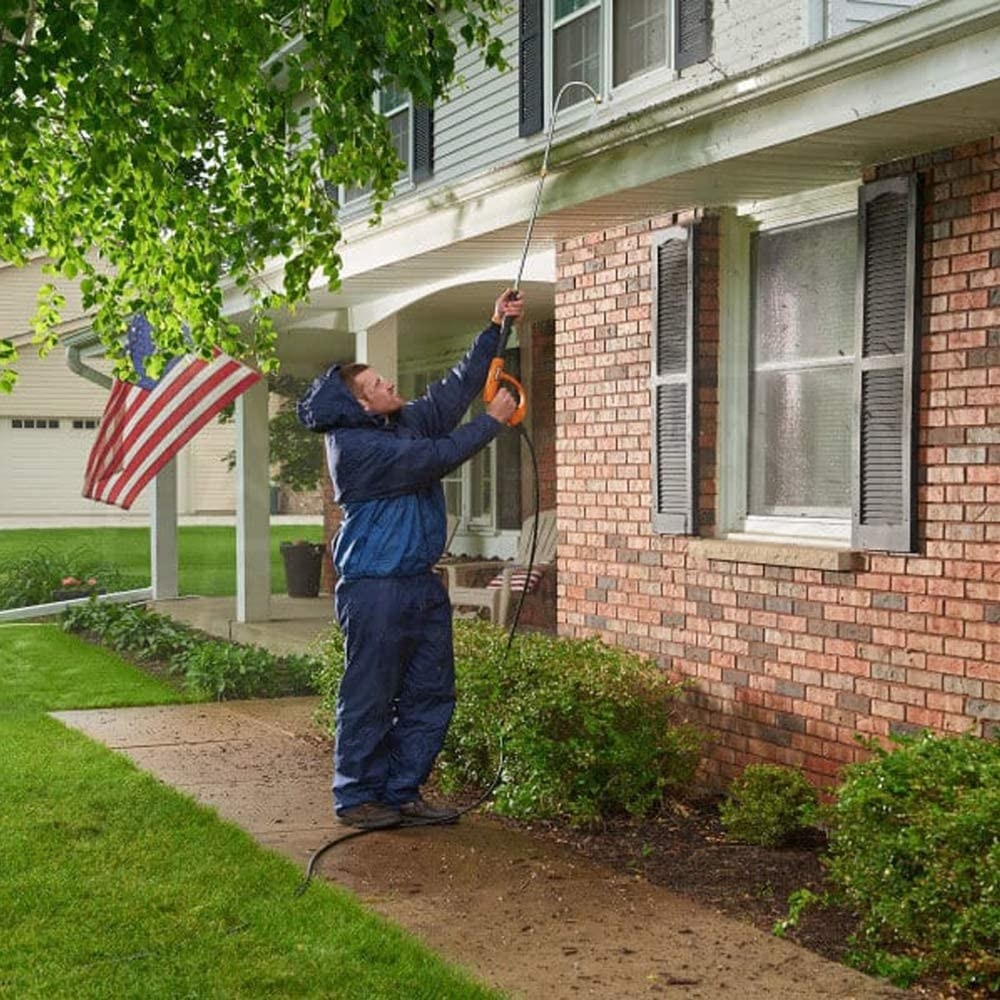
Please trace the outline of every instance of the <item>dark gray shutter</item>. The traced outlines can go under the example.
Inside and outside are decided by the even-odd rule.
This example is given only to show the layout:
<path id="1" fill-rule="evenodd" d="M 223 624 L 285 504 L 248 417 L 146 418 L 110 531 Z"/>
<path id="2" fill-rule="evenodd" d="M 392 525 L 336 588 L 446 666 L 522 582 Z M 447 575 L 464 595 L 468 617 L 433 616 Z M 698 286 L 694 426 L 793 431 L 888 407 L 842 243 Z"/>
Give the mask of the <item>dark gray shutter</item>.
<path id="1" fill-rule="evenodd" d="M 524 137 L 540 132 L 544 126 L 544 89 L 543 0 L 521 0 L 519 14 L 519 136 Z"/>
<path id="2" fill-rule="evenodd" d="M 907 552 L 914 549 L 915 428 L 914 409 L 916 391 L 919 308 L 919 226 L 917 177 L 912 175 L 864 184 L 859 193 L 859 259 L 858 346 L 855 375 L 855 397 L 858 409 L 855 449 L 858 465 L 854 483 L 852 544 L 857 548 Z"/>
<path id="3" fill-rule="evenodd" d="M 429 106 L 415 105 L 413 109 L 412 119 L 413 123 L 413 149 L 412 180 L 418 182 L 428 179 L 433 174 L 433 158 L 434 154 L 433 137 L 433 108 Z"/>
<path id="4" fill-rule="evenodd" d="M 652 432 L 653 502 L 652 525 L 655 531 L 668 534 L 691 534 L 695 532 L 695 418 L 694 333 L 696 327 L 695 230 L 683 227 L 673 227 L 657 235 L 652 246 L 652 369 L 653 425 Z"/>
<path id="5" fill-rule="evenodd" d="M 711 50 L 711 0 L 676 0 L 675 61 L 675 68 L 680 70 L 707 59 Z"/>

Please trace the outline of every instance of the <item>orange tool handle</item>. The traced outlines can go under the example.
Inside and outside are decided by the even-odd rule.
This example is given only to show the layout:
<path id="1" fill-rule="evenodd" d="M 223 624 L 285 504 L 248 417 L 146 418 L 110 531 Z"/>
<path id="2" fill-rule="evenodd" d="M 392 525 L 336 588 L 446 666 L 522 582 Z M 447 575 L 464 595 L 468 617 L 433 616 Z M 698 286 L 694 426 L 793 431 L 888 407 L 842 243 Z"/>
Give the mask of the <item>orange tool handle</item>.
<path id="1" fill-rule="evenodd" d="M 526 414 L 527 404 L 527 399 L 524 389 L 517 379 L 504 372 L 504 360 L 500 357 L 493 357 L 483 391 L 483 398 L 486 403 L 491 402 L 496 396 L 503 382 L 509 383 L 516 391 L 518 402 L 518 406 L 508 421 L 508 426 L 515 426 L 521 422 Z"/>

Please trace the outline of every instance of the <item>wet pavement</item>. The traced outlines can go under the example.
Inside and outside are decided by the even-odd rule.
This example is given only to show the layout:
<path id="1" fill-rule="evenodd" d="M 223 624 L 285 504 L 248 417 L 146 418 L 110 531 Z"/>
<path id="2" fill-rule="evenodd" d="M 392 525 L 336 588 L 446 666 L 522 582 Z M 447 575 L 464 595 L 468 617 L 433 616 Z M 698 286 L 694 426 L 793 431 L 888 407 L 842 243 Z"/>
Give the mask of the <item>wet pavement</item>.
<path id="1" fill-rule="evenodd" d="M 621 1000 L 632 997 L 849 998 L 902 997 L 902 992 L 637 878 L 618 874 L 475 813 L 455 825 L 382 831 L 354 839 L 325 852 L 315 874 L 355 893 L 364 904 L 402 926 L 452 962 L 465 967 L 480 980 L 525 1000 L 597 997 Z M 260 844 L 286 855 L 303 868 L 314 851 L 346 831 L 333 817 L 329 793 L 330 761 L 328 742 L 312 720 L 316 698 L 290 698 L 207 704 L 58 712 L 53 716 L 131 758 L 139 766 L 248 831 Z"/>

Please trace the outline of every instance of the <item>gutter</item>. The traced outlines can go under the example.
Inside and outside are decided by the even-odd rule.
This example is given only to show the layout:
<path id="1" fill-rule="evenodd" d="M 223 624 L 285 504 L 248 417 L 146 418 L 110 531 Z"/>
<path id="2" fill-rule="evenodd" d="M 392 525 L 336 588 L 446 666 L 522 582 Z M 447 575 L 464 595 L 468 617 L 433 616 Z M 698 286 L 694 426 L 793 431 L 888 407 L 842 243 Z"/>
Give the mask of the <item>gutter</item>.
<path id="1" fill-rule="evenodd" d="M 87 364 L 82 359 L 82 353 L 85 349 L 93 346 L 96 341 L 94 332 L 92 328 L 85 328 L 69 336 L 65 341 L 67 367 L 76 374 L 107 390 L 115 383 L 111 377 Z"/>

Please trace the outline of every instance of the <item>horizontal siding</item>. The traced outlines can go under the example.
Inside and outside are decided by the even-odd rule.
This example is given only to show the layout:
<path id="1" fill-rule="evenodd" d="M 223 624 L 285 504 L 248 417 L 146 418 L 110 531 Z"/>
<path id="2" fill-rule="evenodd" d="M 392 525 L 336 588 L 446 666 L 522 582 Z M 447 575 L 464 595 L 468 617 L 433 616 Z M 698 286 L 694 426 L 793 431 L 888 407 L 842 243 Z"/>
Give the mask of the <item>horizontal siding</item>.
<path id="1" fill-rule="evenodd" d="M 20 357 L 16 367 L 20 377 L 14 391 L 9 394 L 0 393 L 0 416 L 44 416 L 55 415 L 83 417 L 100 417 L 107 398 L 107 390 L 75 374 L 67 367 L 64 349 L 56 348 L 43 359 L 38 356 L 37 348 L 29 344 L 22 344 L 19 349 Z M 110 370 L 110 365 L 102 361 L 87 363 L 106 372 Z"/>
<path id="2" fill-rule="evenodd" d="M 460 48 L 457 67 L 459 81 L 448 100 L 435 106 L 434 173 L 431 180 L 396 196 L 401 200 L 420 196 L 435 187 L 450 185 L 502 165 L 515 162 L 543 147 L 546 137 L 544 131 L 524 140 L 518 136 L 518 12 L 515 6 L 498 30 L 511 68 L 503 74 L 483 66 L 480 54 Z M 802 0 L 757 0 L 739 5 L 713 4 L 713 65 L 731 76 L 801 49 L 804 36 Z M 601 110 L 602 124 L 623 117 L 651 104 L 669 100 L 704 85 L 715 70 L 707 61 L 685 70 L 681 76 L 643 94 L 606 103 Z M 565 132 L 560 128 L 560 140 L 573 133 L 570 125 Z"/>
<path id="3" fill-rule="evenodd" d="M 216 420 L 206 425 L 182 452 L 178 464 L 178 489 L 179 505 L 182 513 L 233 512 L 236 505 L 236 473 L 228 470 L 225 456 L 235 448 L 235 422 L 221 424 Z"/>
<path id="4" fill-rule="evenodd" d="M 63 315 L 63 322 L 73 322 L 84 316 L 81 296 L 76 282 L 43 274 L 44 258 L 38 258 L 21 267 L 17 267 L 7 263 L 0 264 L 0 337 L 19 337 L 29 332 L 36 305 L 38 290 L 47 283 L 53 283 L 66 299 Z"/>
<path id="5" fill-rule="evenodd" d="M 440 103 L 435 109 L 435 183 L 448 183 L 459 177 L 470 175 L 521 155 L 527 145 L 518 136 L 518 21 L 514 4 L 514 11 L 499 28 L 498 35 L 503 39 L 505 55 L 512 66 L 505 74 L 486 68 L 479 53 L 466 50 L 461 42 L 457 66 L 458 77 L 463 83 L 454 89 L 448 101 Z"/>

